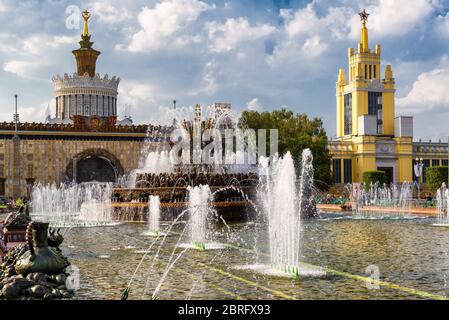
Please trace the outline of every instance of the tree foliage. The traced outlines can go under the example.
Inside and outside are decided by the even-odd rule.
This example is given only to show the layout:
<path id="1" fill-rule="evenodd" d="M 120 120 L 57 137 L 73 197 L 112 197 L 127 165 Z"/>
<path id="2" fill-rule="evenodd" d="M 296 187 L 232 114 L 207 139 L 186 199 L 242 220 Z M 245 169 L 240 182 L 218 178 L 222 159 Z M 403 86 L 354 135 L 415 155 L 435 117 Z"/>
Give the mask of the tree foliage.
<path id="1" fill-rule="evenodd" d="M 379 185 L 384 185 L 382 184 L 386 183 L 387 178 L 386 177 L 386 173 L 383 171 L 367 171 L 363 173 L 363 181 L 367 190 L 370 188 L 371 184 L 379 183 Z"/>
<path id="2" fill-rule="evenodd" d="M 440 188 L 443 182 L 447 185 L 448 183 L 448 167 L 446 166 L 435 166 L 431 167 L 427 167 L 425 172 L 426 176 L 426 182 L 431 192 L 436 192 L 437 189 Z"/>
<path id="3" fill-rule="evenodd" d="M 240 120 L 240 126 L 251 128 L 256 130 L 261 129 L 278 129 L 278 149 L 280 156 L 290 151 L 298 167 L 301 157 L 302 149 L 308 148 L 311 150 L 314 157 L 313 163 L 315 171 L 315 184 L 317 188 L 326 189 L 331 182 L 330 167 L 330 158 L 327 146 L 328 141 L 326 133 L 323 127 L 323 121 L 319 118 L 309 119 L 307 115 L 299 113 L 295 114 L 290 110 L 282 109 L 270 112 L 244 111 Z M 267 140 L 270 136 L 267 132 Z"/>

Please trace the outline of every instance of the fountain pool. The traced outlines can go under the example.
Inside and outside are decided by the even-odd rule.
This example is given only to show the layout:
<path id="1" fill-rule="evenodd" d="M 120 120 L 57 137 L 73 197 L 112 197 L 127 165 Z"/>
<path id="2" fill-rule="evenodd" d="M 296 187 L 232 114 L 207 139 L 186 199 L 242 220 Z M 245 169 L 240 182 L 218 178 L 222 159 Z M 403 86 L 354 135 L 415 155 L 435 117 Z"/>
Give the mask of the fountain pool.
<path id="1" fill-rule="evenodd" d="M 158 293 L 158 299 L 359 299 L 436 299 L 449 295 L 449 286 L 446 281 L 449 274 L 449 234 L 446 229 L 430 226 L 438 219 L 432 218 L 409 220 L 368 220 L 334 219 L 335 215 L 324 213 L 320 219 L 303 221 L 299 253 L 300 261 L 306 264 L 326 268 L 328 276 L 321 278 L 308 277 L 297 281 L 288 277 L 257 273 L 249 269 L 236 269 L 235 266 L 254 263 L 259 255 L 269 257 L 268 230 L 262 225 L 255 223 L 231 224 L 229 228 L 234 237 L 229 240 L 227 227 L 218 225 L 214 226 L 217 241 L 228 244 L 233 250 L 208 250 L 204 251 L 190 250 L 184 253 L 169 272 Z M 148 229 L 147 224 L 126 223 L 115 226 L 72 229 L 66 234 L 62 249 L 72 263 L 80 269 L 81 286 L 77 293 L 77 299 L 120 299 L 120 295 L 152 240 L 142 234 Z M 173 229 L 174 236 L 167 238 L 159 254 L 158 261 L 150 272 L 144 267 L 137 273 L 129 294 L 129 299 L 150 299 L 164 272 L 172 252 L 181 253 L 182 248 L 176 247 L 184 225 L 175 225 Z M 368 286 L 366 281 L 372 269 L 377 267 L 383 282 L 379 289 Z M 156 250 L 152 250 L 144 260 L 143 266 L 147 266 L 153 261 Z M 142 297 L 147 279 L 148 283 L 146 294 Z M 255 237 L 257 229 L 262 238 Z"/>

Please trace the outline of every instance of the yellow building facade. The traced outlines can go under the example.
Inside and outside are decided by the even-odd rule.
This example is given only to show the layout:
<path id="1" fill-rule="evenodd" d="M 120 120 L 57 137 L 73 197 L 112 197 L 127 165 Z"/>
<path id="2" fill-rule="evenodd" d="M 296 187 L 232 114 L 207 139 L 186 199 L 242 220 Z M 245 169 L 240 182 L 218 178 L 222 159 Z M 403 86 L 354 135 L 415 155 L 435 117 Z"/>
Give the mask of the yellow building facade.
<path id="1" fill-rule="evenodd" d="M 374 48 L 370 49 L 367 22 L 368 14 L 364 11 L 359 14 L 361 19 L 360 41 L 356 50 L 352 48 L 348 48 L 348 68 L 347 72 L 343 68 L 339 70 L 336 86 L 336 138 L 329 142 L 329 149 L 332 159 L 331 166 L 335 183 L 361 182 L 365 171 L 381 170 L 385 172 L 388 181 L 393 183 L 416 180 L 413 170 L 415 161 L 423 161 L 425 166 L 438 165 L 447 165 L 447 144 L 436 144 L 429 142 L 437 147 L 427 148 L 429 152 L 424 154 L 417 152 L 420 143 L 413 143 L 413 118 L 406 116 L 395 117 L 395 81 L 391 65 L 387 65 L 383 68 L 381 62 L 381 47 L 378 43 Z M 421 181 L 425 181 L 425 177 L 421 177 Z"/>

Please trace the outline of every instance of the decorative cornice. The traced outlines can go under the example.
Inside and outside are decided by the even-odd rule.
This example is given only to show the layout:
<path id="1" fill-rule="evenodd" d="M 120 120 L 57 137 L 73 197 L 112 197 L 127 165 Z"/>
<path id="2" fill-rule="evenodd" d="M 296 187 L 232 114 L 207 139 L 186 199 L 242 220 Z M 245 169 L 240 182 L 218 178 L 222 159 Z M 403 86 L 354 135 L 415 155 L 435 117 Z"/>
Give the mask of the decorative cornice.
<path id="1" fill-rule="evenodd" d="M 71 76 L 65 73 L 63 77 L 59 75 L 55 75 L 52 79 L 54 86 L 55 91 L 67 89 L 85 88 L 90 89 L 108 89 L 117 92 L 120 79 L 119 77 L 113 76 L 110 80 L 107 73 L 102 79 L 98 73 L 94 77 L 90 77 L 86 72 L 82 77 L 76 73 Z"/>

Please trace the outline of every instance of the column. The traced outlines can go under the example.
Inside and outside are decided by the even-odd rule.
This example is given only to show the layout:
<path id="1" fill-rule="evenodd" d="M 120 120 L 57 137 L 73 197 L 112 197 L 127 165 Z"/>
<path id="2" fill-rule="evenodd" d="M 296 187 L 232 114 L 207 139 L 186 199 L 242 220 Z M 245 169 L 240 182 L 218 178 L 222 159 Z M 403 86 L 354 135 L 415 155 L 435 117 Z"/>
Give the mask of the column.
<path id="1" fill-rule="evenodd" d="M 56 117 L 59 118 L 60 118 L 59 111 L 58 101 L 58 97 L 56 97 Z"/>

